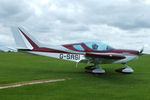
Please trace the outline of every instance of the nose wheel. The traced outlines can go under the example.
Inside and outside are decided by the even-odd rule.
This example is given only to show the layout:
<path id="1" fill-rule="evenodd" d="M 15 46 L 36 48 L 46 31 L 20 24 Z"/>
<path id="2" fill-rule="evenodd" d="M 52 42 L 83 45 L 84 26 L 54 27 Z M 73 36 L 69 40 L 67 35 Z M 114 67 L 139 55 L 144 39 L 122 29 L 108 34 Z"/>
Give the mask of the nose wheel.
<path id="1" fill-rule="evenodd" d="M 118 72 L 126 74 L 132 74 L 134 71 L 132 68 L 125 64 L 122 65 L 127 66 L 125 68 L 121 68 L 116 70 L 116 72 Z"/>

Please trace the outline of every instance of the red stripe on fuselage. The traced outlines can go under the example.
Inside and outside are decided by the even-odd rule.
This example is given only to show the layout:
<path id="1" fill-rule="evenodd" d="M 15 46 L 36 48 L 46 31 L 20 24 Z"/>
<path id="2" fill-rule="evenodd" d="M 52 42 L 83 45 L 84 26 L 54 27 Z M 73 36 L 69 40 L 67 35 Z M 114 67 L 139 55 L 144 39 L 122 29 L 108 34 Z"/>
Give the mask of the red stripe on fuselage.
<path id="1" fill-rule="evenodd" d="M 59 50 L 48 48 L 42 47 L 38 47 L 40 48 L 32 49 L 33 50 L 27 49 L 18 49 L 21 51 L 30 51 L 37 52 L 41 52 L 54 53 L 67 53 L 74 54 L 78 54 L 80 53 L 75 53 L 67 52 Z M 81 53 L 81 55 L 82 55 L 82 54 Z"/>
<path id="2" fill-rule="evenodd" d="M 67 53 L 67 52 L 59 50 L 49 48 L 41 47 L 39 48 L 31 50 L 33 51 L 46 52 L 59 53 Z"/>

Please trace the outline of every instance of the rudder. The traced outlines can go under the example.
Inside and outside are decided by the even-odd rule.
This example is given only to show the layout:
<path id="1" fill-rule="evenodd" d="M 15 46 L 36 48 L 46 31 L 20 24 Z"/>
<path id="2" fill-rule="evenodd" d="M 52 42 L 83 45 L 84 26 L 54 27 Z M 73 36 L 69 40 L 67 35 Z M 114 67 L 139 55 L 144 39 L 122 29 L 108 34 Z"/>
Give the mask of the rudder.
<path id="1" fill-rule="evenodd" d="M 23 28 L 17 27 L 19 28 L 12 27 L 11 30 L 12 28 L 13 35 L 16 43 L 17 49 L 34 49 L 39 48 L 39 47 L 35 41 L 32 41 L 34 40 L 30 38 L 34 38 L 26 32 L 25 31 Z"/>

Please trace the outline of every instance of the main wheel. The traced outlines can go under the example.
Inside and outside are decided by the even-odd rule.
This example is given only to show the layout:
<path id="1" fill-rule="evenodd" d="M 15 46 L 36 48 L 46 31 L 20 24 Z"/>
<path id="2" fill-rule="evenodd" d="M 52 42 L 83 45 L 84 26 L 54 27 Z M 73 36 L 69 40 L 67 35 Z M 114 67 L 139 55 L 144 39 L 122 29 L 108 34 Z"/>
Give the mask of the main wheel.
<path id="1" fill-rule="evenodd" d="M 85 67 L 85 72 L 95 74 L 104 74 L 105 72 L 105 70 L 101 68 L 98 67 L 98 68 L 94 66 L 87 66 L 89 67 Z"/>
<path id="2" fill-rule="evenodd" d="M 94 66 L 88 66 L 86 67 L 85 68 L 85 72 L 92 73 L 93 70 L 96 69 Z"/>

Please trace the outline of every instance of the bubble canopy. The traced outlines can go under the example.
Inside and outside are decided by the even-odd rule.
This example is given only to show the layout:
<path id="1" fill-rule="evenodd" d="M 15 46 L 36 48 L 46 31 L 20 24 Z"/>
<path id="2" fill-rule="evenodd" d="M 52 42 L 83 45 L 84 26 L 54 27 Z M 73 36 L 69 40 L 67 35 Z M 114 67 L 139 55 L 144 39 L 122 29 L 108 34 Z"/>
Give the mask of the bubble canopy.
<path id="1" fill-rule="evenodd" d="M 87 47 L 93 50 L 98 51 L 102 51 L 110 50 L 114 49 L 110 46 L 102 42 L 94 41 L 89 41 L 87 42 L 83 42 Z M 83 51 L 84 51 L 84 49 L 81 45 L 77 44 L 79 45 L 74 45 L 73 47 L 78 50 Z"/>

